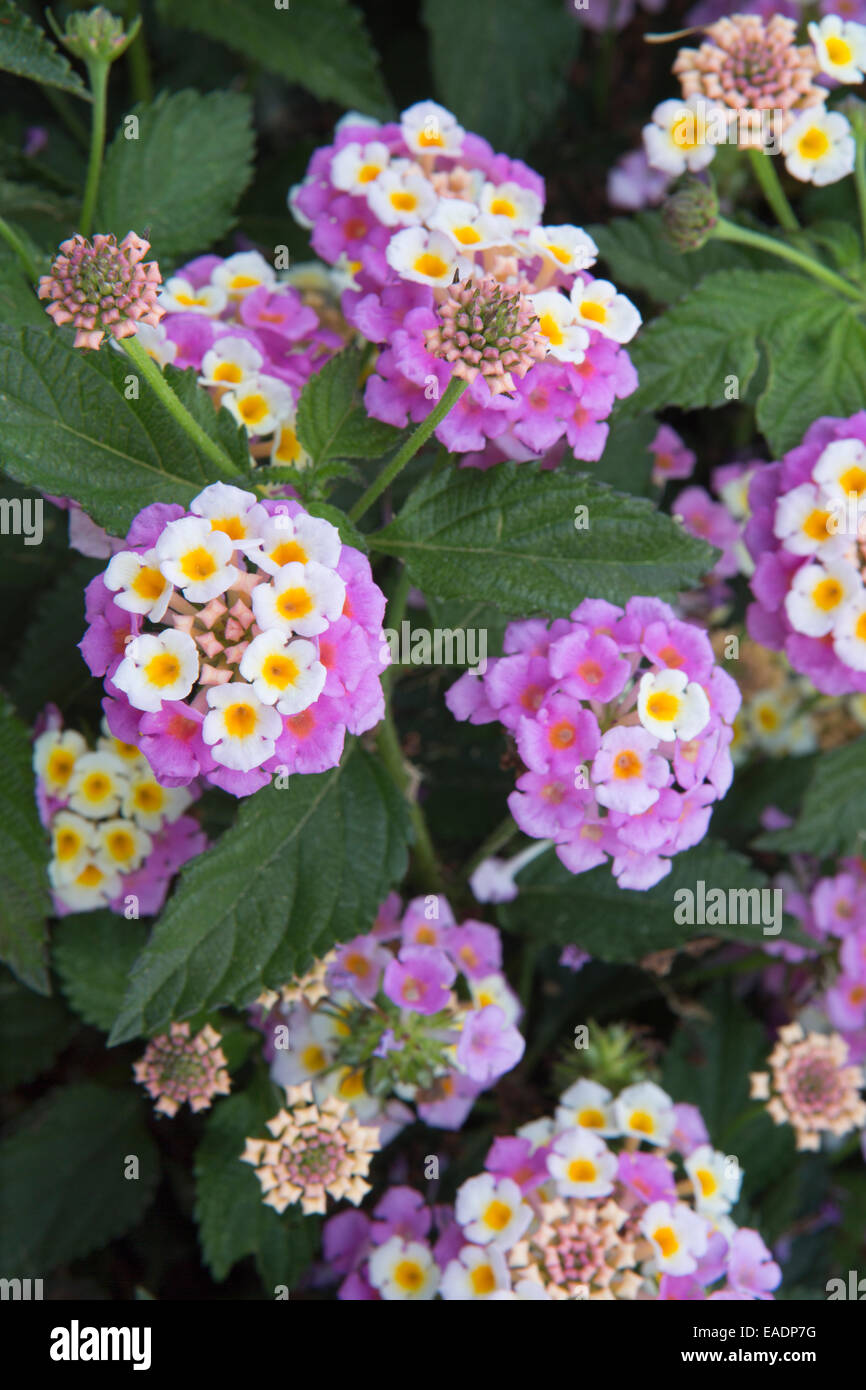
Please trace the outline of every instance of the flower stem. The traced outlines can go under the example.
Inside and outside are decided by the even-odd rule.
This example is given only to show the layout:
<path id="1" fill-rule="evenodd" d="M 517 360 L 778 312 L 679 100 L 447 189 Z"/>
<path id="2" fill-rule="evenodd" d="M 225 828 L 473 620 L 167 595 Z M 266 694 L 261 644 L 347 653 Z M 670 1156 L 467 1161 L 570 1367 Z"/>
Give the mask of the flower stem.
<path id="1" fill-rule="evenodd" d="M 120 344 L 138 370 L 155 392 L 163 404 L 199 448 L 224 474 L 237 475 L 242 471 L 222 448 L 209 436 L 184 405 L 166 380 L 161 370 L 142 346 L 137 337 L 135 335 L 120 340 Z"/>
<path id="2" fill-rule="evenodd" d="M 786 230 L 795 231 L 799 229 L 799 224 L 795 214 L 784 192 L 776 170 L 772 163 L 772 157 L 759 149 L 749 149 L 748 153 L 754 174 L 767 202 L 780 225 Z"/>
<path id="3" fill-rule="evenodd" d="M 355 504 L 348 514 L 351 521 L 356 524 L 386 488 L 420 449 L 470 384 L 464 379 L 452 375 L 446 390 L 432 411 L 421 423 L 388 464 Z"/>
<path id="4" fill-rule="evenodd" d="M 856 129 L 855 180 L 861 227 L 861 232 L 864 248 L 866 250 L 866 130 L 859 123 Z"/>
<path id="5" fill-rule="evenodd" d="M 78 229 L 83 236 L 89 236 L 95 210 L 104 152 L 108 74 L 110 64 L 106 61 L 94 61 L 88 64 L 88 75 L 93 98 L 90 149 L 85 188 Z"/>
<path id="6" fill-rule="evenodd" d="M 0 218 L 0 236 L 6 242 L 17 257 L 25 274 L 30 281 L 35 283 L 39 276 L 39 272 L 24 243 L 17 234 L 4 219 Z"/>
<path id="7" fill-rule="evenodd" d="M 825 283 L 848 298 L 862 304 L 866 298 L 866 290 L 858 288 L 813 258 L 782 241 L 742 227 L 719 217 L 713 230 L 713 236 L 721 240 L 752 246 L 795 264 L 811 276 Z"/>
<path id="8" fill-rule="evenodd" d="M 518 833 L 518 826 L 511 815 L 506 815 L 504 819 L 498 824 L 467 863 L 461 874 L 461 881 L 467 882 L 476 868 L 486 859 L 493 856 Z"/>
<path id="9" fill-rule="evenodd" d="M 410 790 L 410 782 L 391 709 L 388 704 L 384 718 L 377 731 L 377 747 L 384 763 L 395 783 L 406 796 L 410 817 L 415 833 L 413 851 L 418 880 L 421 886 L 432 892 L 439 892 L 442 888 L 442 876 L 432 841 L 423 812 Z"/>

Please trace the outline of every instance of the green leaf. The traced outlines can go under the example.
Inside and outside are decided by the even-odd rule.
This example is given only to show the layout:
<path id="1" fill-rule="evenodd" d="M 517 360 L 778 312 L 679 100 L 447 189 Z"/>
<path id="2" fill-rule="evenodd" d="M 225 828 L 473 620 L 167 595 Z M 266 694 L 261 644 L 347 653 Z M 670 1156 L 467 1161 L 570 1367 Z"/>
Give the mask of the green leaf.
<path id="1" fill-rule="evenodd" d="M 862 382 L 866 369 L 866 325 L 857 315 L 856 307 L 812 279 L 794 273 L 739 270 L 714 273 L 666 313 L 643 329 L 629 349 L 641 381 L 637 391 L 620 407 L 624 416 L 673 405 L 686 409 L 723 406 L 731 398 L 749 399 L 749 386 L 758 387 L 757 421 L 776 457 L 799 442 L 807 426 L 820 415 L 849 415 L 862 404 Z M 731 379 L 736 378 L 738 397 L 730 397 Z M 767 371 L 757 373 L 763 355 Z"/>
<path id="2" fill-rule="evenodd" d="M 85 1022 L 106 1032 L 110 1030 L 120 1010 L 134 962 L 143 949 L 147 938 L 147 928 L 139 921 L 130 921 L 108 910 L 68 916 L 56 926 L 53 933 L 53 961 L 63 991 L 72 1007 Z"/>
<path id="3" fill-rule="evenodd" d="M 28 1082 L 48 1068 L 64 1048 L 76 1030 L 76 1023 L 61 1001 L 36 994 L 20 985 L 5 969 L 0 974 L 0 1090 L 5 1090 Z"/>
<path id="4" fill-rule="evenodd" d="M 153 502 L 174 502 L 186 506 L 201 489 L 218 477 L 212 465 L 146 384 L 139 380 L 130 360 L 116 351 L 75 351 L 65 334 L 26 328 L 15 331 L 0 325 L 0 410 L 3 416 L 0 464 L 14 479 L 52 494 L 77 499 L 92 518 L 115 536 L 124 536 L 137 511 Z M 169 369 L 167 376 L 204 428 L 222 443 L 239 440 L 239 432 L 227 411 L 215 412 L 206 393 L 194 384 L 194 372 L 178 373 Z M 140 399 L 127 401 L 123 391 L 130 375 L 139 381 Z M 249 461 L 239 442 L 232 442 L 229 452 L 245 469 Z"/>
<path id="5" fill-rule="evenodd" d="M 578 876 L 567 871 L 550 850 L 533 861 L 518 875 L 519 897 L 500 908 L 500 920 L 507 929 L 517 931 L 539 943 L 575 944 L 601 960 L 634 963 L 654 952 L 683 946 L 701 936 L 748 942 L 755 948 L 779 937 L 763 936 L 761 924 L 679 924 L 674 915 L 685 900 L 674 895 L 688 888 L 700 903 L 698 883 L 703 880 L 707 897 L 712 889 L 767 889 L 768 881 L 742 855 L 729 851 L 722 843 L 707 839 L 698 847 L 673 856 L 671 872 L 650 890 L 638 892 L 619 888 L 608 863 Z M 786 942 L 807 940 L 788 922 L 784 928 Z M 772 897 L 765 904 L 772 910 Z"/>
<path id="6" fill-rule="evenodd" d="M 361 11 L 346 0 L 291 0 L 285 7 L 254 0 L 157 0 L 161 20 L 177 28 L 190 29 L 216 39 L 289 82 L 299 84 L 320 98 L 378 117 L 388 117 L 392 110 L 380 73 L 378 57 L 370 41 Z"/>
<path id="7" fill-rule="evenodd" d="M 53 86 L 89 101 L 90 95 L 77 73 L 73 70 L 65 57 L 40 28 L 10 0 L 0 0 L 0 70 L 46 85 Z"/>
<path id="8" fill-rule="evenodd" d="M 684 253 L 675 249 L 663 235 L 661 216 L 658 211 L 644 211 L 628 217 L 617 217 L 603 225 L 594 224 L 587 228 L 617 284 L 630 289 L 643 290 L 659 303 L 673 303 L 698 285 L 708 274 L 721 269 L 748 266 L 754 258 L 742 248 L 712 240 L 698 251 Z"/>
<path id="9" fill-rule="evenodd" d="M 862 736 L 852 743 L 826 752 L 816 761 L 813 774 L 804 794 L 800 811 L 795 823 L 787 828 L 764 833 L 754 842 L 757 848 L 786 853 L 809 852 L 822 858 L 845 854 L 863 854 L 866 835 L 866 736 Z"/>
<path id="10" fill-rule="evenodd" d="M 236 1261 L 254 1254 L 268 1295 L 273 1296 L 273 1285 L 281 1283 L 292 1289 L 318 1250 L 319 1222 L 315 1217 L 302 1217 L 299 1208 L 290 1208 L 281 1216 L 263 1203 L 261 1189 L 252 1166 L 239 1161 L 247 1138 L 263 1134 L 265 1125 L 280 1109 L 281 1095 L 265 1076 L 259 1076 L 250 1088 L 219 1103 L 207 1118 L 205 1137 L 197 1149 L 195 1163 L 196 1195 L 195 1212 L 204 1261 L 217 1283 L 225 1279 Z"/>
<path id="11" fill-rule="evenodd" d="M 48 857 L 47 837 L 39 821 L 35 797 L 35 781 L 32 769 L 32 748 L 27 730 L 5 704 L 0 709 L 0 764 L 4 769 L 0 781 L 0 824 L 4 828 L 0 840 L 0 957 L 23 983 L 43 994 L 51 994 L 45 960 L 46 919 L 51 910 L 47 873 Z"/>
<path id="12" fill-rule="evenodd" d="M 580 46 L 581 28 L 576 16 L 557 0 L 508 0 L 507 21 L 500 0 L 475 0 L 468 5 L 461 0 L 423 0 L 422 15 L 430 37 L 431 60 L 438 96 L 467 129 L 487 137 L 496 149 L 521 154 L 541 138 L 565 98 L 570 68 Z"/>
<path id="13" fill-rule="evenodd" d="M 250 98 L 237 92 L 215 92 L 204 96 L 191 90 L 170 94 L 162 93 L 152 104 L 136 107 L 124 120 L 105 156 L 96 221 L 100 229 L 122 237 L 131 229 L 148 236 L 155 258 L 171 258 L 202 251 L 222 237 L 233 224 L 232 211 L 251 178 L 253 149 Z M 138 119 L 138 138 L 126 138 L 127 123 L 132 118 Z"/>
<path id="14" fill-rule="evenodd" d="M 44 321 L 44 309 L 40 304 L 16 257 L 4 247 L 0 252 L 0 322 L 10 327 L 24 326 L 28 324 L 42 325 Z M 0 207 L 2 207 L 2 187 L 0 187 Z"/>
<path id="15" fill-rule="evenodd" d="M 489 471 L 446 470 L 423 479 L 393 522 L 369 538 L 371 548 L 403 558 L 414 583 L 437 598 L 450 599 L 472 594 L 475 599 L 494 604 L 511 617 L 541 612 L 560 617 L 569 614 L 584 597 L 602 594 L 612 602 L 623 603 L 634 594 L 672 596 L 679 590 L 693 587 L 713 562 L 714 550 L 691 537 L 644 499 L 621 494 L 584 475 L 540 469 L 535 463 L 501 464 Z M 575 511 L 579 505 L 588 508 L 588 529 L 575 529 L 584 516 Z"/>
<path id="16" fill-rule="evenodd" d="M 299 441 L 310 455 L 317 470 L 331 460 L 378 458 L 401 441 L 405 433 L 392 426 L 370 418 L 358 400 L 358 392 L 362 355 L 357 348 L 349 348 L 332 358 L 305 384 L 299 400 L 297 414 L 297 430 Z"/>
<path id="17" fill-rule="evenodd" d="M 93 680 L 76 646 L 85 631 L 84 589 L 91 579 L 104 568 L 105 563 L 76 555 L 68 564 L 62 577 L 39 597 L 34 617 L 24 635 L 16 662 L 9 677 L 9 691 L 20 713 L 30 721 L 34 720 L 47 703 L 53 702 L 64 712 L 77 695 L 92 688 Z"/>
<path id="18" fill-rule="evenodd" d="M 108 1089 L 92 1084 L 75 1084 L 54 1091 L 27 1112 L 25 1122 L 0 1144 L 0 1267 L 17 1277 L 40 1277 L 59 1265 L 79 1259 L 127 1232 L 141 1219 L 152 1198 L 158 1174 L 157 1151 L 143 1123 L 142 1101 L 131 1089 Z M 139 1160 L 139 1178 L 125 1178 L 124 1171 L 131 1155 Z"/>
<path id="19" fill-rule="evenodd" d="M 110 1039 L 111 1044 L 159 1029 L 204 1007 L 247 1003 L 263 989 L 283 982 L 339 941 L 368 930 L 385 895 L 406 870 L 409 824 L 406 804 L 379 763 L 355 745 L 337 769 L 323 774 L 292 776 L 284 789 L 272 784 L 244 801 L 235 824 L 216 845 L 184 868 L 180 883 L 131 975 L 128 994 Z"/>
<path id="20" fill-rule="evenodd" d="M 763 1069 L 770 1047 L 764 1026 L 750 1014 L 725 986 L 718 984 L 699 1001 L 711 1017 L 704 1019 L 686 1018 L 677 1029 L 665 1058 L 661 1084 L 676 1101 L 697 1105 L 704 1119 L 713 1147 L 736 1158 L 743 1173 L 742 1197 L 747 1199 L 768 1184 L 775 1186 L 782 1174 L 790 1170 L 795 1156 L 790 1127 L 776 1127 L 764 1110 L 750 1114 L 755 1108 L 749 1097 L 749 1073 Z"/>

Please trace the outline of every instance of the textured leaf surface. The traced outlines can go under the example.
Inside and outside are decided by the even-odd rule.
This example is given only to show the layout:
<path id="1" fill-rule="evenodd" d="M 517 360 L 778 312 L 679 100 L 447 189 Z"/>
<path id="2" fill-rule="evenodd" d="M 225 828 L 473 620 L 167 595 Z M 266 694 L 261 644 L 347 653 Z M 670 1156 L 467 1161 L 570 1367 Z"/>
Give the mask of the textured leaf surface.
<path id="1" fill-rule="evenodd" d="M 261 0 L 158 0 L 159 13 L 166 24 L 193 30 L 220 41 L 292 83 L 297 83 L 317 96 L 380 118 L 392 113 L 380 72 L 378 57 L 372 45 L 360 10 L 346 0 L 291 0 L 286 9 Z"/>
<path id="2" fill-rule="evenodd" d="M 47 875 L 48 853 L 47 838 L 38 818 L 35 797 L 35 781 L 32 769 L 32 747 L 27 730 L 6 705 L 0 705 L 0 763 L 3 769 L 0 788 L 0 957 L 24 983 L 43 994 L 51 993 L 45 960 L 46 919 L 51 909 Z"/>
<path id="3" fill-rule="evenodd" d="M 38 26 L 10 0 L 0 0 L 0 70 L 69 92 L 86 100 L 91 99 L 80 77 L 72 68 L 64 55 Z"/>
<path id="4" fill-rule="evenodd" d="M 541 136 L 566 96 L 569 66 L 578 52 L 582 30 L 578 20 L 559 0 L 508 0 L 507 17 L 500 0 L 474 0 L 468 5 L 459 0 L 423 0 L 422 15 L 429 34 L 437 97 L 456 115 L 464 127 L 489 139 L 494 149 L 522 153 Z"/>
<path id="5" fill-rule="evenodd" d="M 66 1045 L 76 1028 L 75 1021 L 61 1001 L 53 997 L 47 998 L 23 987 L 6 970 L 0 972 L 0 1091 L 28 1082 L 47 1068 Z"/>
<path id="6" fill-rule="evenodd" d="M 767 832 L 756 840 L 756 847 L 788 853 L 809 852 L 822 858 L 842 854 L 863 854 L 866 837 L 866 737 L 860 737 L 854 742 L 826 752 L 816 762 L 813 774 L 804 794 L 801 808 L 794 824 L 788 828 Z"/>
<path id="7" fill-rule="evenodd" d="M 0 464 L 14 479 L 54 495 L 75 498 L 96 522 L 115 535 L 124 536 L 137 511 L 154 501 L 186 504 L 217 475 L 213 464 L 197 448 L 143 380 L 139 400 L 127 400 L 123 393 L 130 375 L 138 379 L 131 362 L 121 352 L 76 352 L 66 335 L 32 329 L 11 330 L 0 326 L 0 411 L 3 417 Z M 205 429 L 219 440 L 243 469 L 248 463 L 236 426 L 226 410 L 215 413 L 206 392 L 195 386 L 194 373 L 168 370 L 170 381 Z"/>
<path id="8" fill-rule="evenodd" d="M 24 1124 L 0 1143 L 0 1267 L 17 1277 L 41 1277 L 60 1264 L 80 1258 L 125 1233 L 141 1219 L 153 1195 L 157 1178 L 157 1153 L 143 1122 L 143 1103 L 131 1089 L 113 1090 L 90 1084 L 75 1084 L 55 1091 L 29 1110 Z M 139 1159 L 139 1178 L 125 1178 L 124 1169 L 129 1155 Z"/>
<path id="9" fill-rule="evenodd" d="M 147 930 L 144 924 L 105 910 L 68 916 L 56 926 L 53 933 L 53 960 L 63 991 L 73 1009 L 89 1024 L 106 1032 L 110 1031 L 119 1011 L 128 985 L 129 973 L 147 938 Z"/>
<path id="10" fill-rule="evenodd" d="M 232 212 L 251 177 L 253 148 L 250 99 L 236 92 L 221 92 L 204 95 L 188 90 L 169 95 L 162 93 L 151 105 L 135 107 L 130 115 L 138 121 L 138 138 L 126 138 L 125 116 L 106 154 L 100 185 L 97 226 L 122 238 L 131 228 L 142 235 L 147 228 L 154 258 L 176 257 L 201 251 L 223 237 L 233 223 Z"/>
<path id="11" fill-rule="evenodd" d="M 691 537 L 644 499 L 618 493 L 586 476 L 560 471 L 543 471 L 533 464 L 502 464 L 487 472 L 446 470 L 421 482 L 394 521 L 370 538 L 370 547 L 403 558 L 414 582 L 426 592 L 443 599 L 462 598 L 468 593 L 478 600 L 494 604 L 513 617 L 539 612 L 567 616 L 583 597 L 600 595 L 619 604 L 636 594 L 670 596 L 697 583 L 701 574 L 713 564 L 713 549 Z M 575 529 L 580 504 L 588 509 L 588 529 Z"/>
<path id="12" fill-rule="evenodd" d="M 336 942 L 368 930 L 385 895 L 406 869 L 409 828 L 407 807 L 379 763 L 356 746 L 337 769 L 323 774 L 291 777 L 288 788 L 267 787 L 244 801 L 235 824 L 212 849 L 188 865 L 146 948 L 133 971 L 126 1000 L 110 1041 L 119 1042 L 156 1029 L 201 1009 L 228 1003 L 245 1004 L 265 987 L 283 983 L 314 955 L 321 956 Z"/>
<path id="13" fill-rule="evenodd" d="M 721 843 L 706 839 L 699 847 L 675 856 L 670 874 L 646 893 L 619 888 L 607 864 L 580 875 L 569 874 L 550 850 L 530 863 L 519 875 L 519 897 L 500 909 L 500 919 L 505 926 L 538 941 L 577 945 L 597 958 L 614 962 L 637 962 L 650 952 L 678 947 L 698 938 L 710 936 L 748 942 L 756 946 L 774 938 L 762 936 L 762 924 L 682 925 L 675 921 L 675 911 L 683 899 L 674 898 L 678 890 L 690 889 L 698 902 L 698 880 L 703 880 L 707 896 L 711 890 L 767 888 L 767 881 L 744 856 L 727 850 Z M 804 940 L 790 923 L 783 926 L 784 940 Z M 772 897 L 766 898 L 768 908 L 772 907 Z"/>

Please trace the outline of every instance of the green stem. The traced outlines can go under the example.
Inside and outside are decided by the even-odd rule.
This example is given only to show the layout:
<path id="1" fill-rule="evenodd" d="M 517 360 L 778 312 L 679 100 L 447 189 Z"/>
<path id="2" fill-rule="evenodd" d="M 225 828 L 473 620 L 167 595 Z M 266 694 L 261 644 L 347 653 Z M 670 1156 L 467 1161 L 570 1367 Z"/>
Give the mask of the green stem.
<path id="1" fill-rule="evenodd" d="M 866 248 L 866 129 L 858 125 L 856 132 L 855 179 L 861 227 L 861 233 L 865 250 Z"/>
<path id="2" fill-rule="evenodd" d="M 816 260 L 786 243 L 739 226 L 720 217 L 713 228 L 713 236 L 721 240 L 752 246 L 796 265 L 814 278 L 822 281 L 843 295 L 861 304 L 866 300 L 866 290 L 859 289 Z"/>
<path id="3" fill-rule="evenodd" d="M 432 411 L 421 423 L 349 512 L 349 519 L 355 524 L 360 519 L 405 466 L 416 454 L 470 384 L 466 380 L 452 375 L 446 390 Z"/>
<path id="4" fill-rule="evenodd" d="M 137 337 L 135 335 L 120 340 L 120 344 L 138 370 L 155 392 L 163 404 L 200 450 L 224 473 L 237 476 L 241 471 L 231 458 L 205 431 L 180 400 L 163 375 L 161 370 L 142 346 Z"/>
<path id="5" fill-rule="evenodd" d="M 4 219 L 0 218 L 0 236 L 9 246 L 16 255 L 27 278 L 34 284 L 39 277 L 39 270 L 30 255 L 25 245 L 18 235 Z"/>
<path id="6" fill-rule="evenodd" d="M 442 888 L 442 877 L 429 831 L 421 808 L 408 791 L 410 782 L 392 713 L 389 705 L 384 718 L 377 731 L 377 747 L 384 764 L 396 784 L 406 796 L 415 836 L 413 850 L 419 883 L 430 892 L 440 892 Z"/>
<path id="7" fill-rule="evenodd" d="M 148 103 L 153 100 L 153 88 L 148 51 L 145 40 L 144 28 L 142 25 L 127 52 L 127 57 L 132 93 L 137 102 Z M 139 11 L 135 0 L 129 0 L 124 9 L 127 26 L 135 18 Z"/>
<path id="8" fill-rule="evenodd" d="M 476 868 L 486 859 L 495 855 L 519 831 L 516 823 L 511 815 L 507 815 L 488 836 L 474 855 L 470 858 L 461 874 L 461 881 L 467 882 Z"/>
<path id="9" fill-rule="evenodd" d="M 104 152 L 106 120 L 106 110 L 109 63 L 104 61 L 94 61 L 88 64 L 88 74 L 93 98 L 90 151 L 83 202 L 80 217 L 79 230 L 84 237 L 89 236 L 96 204 Z"/>
<path id="10" fill-rule="evenodd" d="M 754 174 L 767 202 L 780 225 L 786 230 L 795 231 L 799 229 L 799 223 L 783 190 L 771 157 L 762 150 L 750 149 L 748 153 Z"/>

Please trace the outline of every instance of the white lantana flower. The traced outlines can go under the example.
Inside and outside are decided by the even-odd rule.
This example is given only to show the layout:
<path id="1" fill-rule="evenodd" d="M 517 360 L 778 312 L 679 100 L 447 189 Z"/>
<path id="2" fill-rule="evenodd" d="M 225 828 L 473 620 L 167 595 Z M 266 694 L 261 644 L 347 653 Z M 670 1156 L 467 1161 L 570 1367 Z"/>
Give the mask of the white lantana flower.
<path id="1" fill-rule="evenodd" d="M 852 172 L 854 168 L 856 146 L 847 117 L 838 112 L 828 112 L 824 106 L 820 105 L 806 109 L 782 136 L 781 147 L 787 171 L 798 180 L 820 186 L 835 183 Z"/>
<path id="2" fill-rule="evenodd" d="M 686 742 L 700 734 L 710 720 L 710 706 L 706 693 L 697 682 L 689 681 L 685 673 L 675 669 L 667 669 L 659 672 L 647 672 L 640 681 L 637 709 L 640 721 L 644 728 L 664 742 L 677 738 Z"/>
<path id="3" fill-rule="evenodd" d="M 112 678 L 114 684 L 125 693 L 134 708 L 154 713 L 160 710 L 164 701 L 182 700 L 190 693 L 199 673 L 199 659 L 197 646 L 188 634 L 178 630 L 166 628 L 157 634 L 143 634 L 127 643 L 123 660 Z"/>

